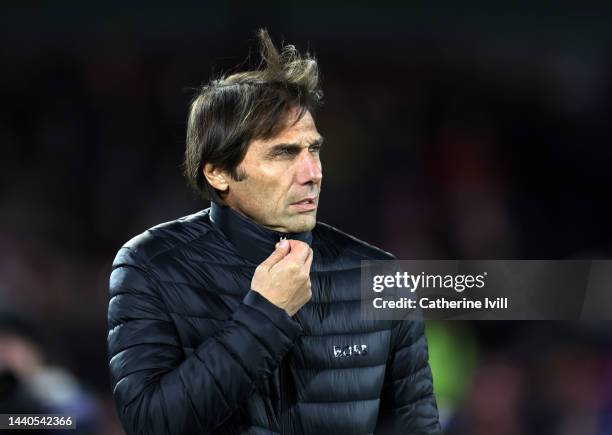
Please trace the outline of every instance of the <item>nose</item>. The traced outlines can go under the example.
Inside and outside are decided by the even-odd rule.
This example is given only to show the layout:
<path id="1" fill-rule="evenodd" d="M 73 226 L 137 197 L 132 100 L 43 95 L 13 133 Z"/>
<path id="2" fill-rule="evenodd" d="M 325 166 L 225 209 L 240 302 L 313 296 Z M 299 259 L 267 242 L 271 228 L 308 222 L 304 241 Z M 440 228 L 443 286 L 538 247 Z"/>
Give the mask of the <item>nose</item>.
<path id="1" fill-rule="evenodd" d="M 306 149 L 302 154 L 298 162 L 297 178 L 298 184 L 306 184 L 311 183 L 318 184 L 322 178 L 322 167 L 321 162 L 317 154 L 314 154 Z"/>

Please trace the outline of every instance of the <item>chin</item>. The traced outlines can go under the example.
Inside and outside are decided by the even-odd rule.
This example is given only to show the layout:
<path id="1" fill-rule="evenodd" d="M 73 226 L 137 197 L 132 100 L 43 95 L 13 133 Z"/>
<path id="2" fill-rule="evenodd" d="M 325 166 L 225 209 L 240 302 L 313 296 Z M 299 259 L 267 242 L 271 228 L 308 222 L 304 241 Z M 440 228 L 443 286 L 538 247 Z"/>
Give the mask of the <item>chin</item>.
<path id="1" fill-rule="evenodd" d="M 301 232 L 310 231 L 315 227 L 316 223 L 316 215 L 312 214 L 314 215 L 299 216 L 287 223 L 288 232 L 293 233 L 297 233 Z"/>

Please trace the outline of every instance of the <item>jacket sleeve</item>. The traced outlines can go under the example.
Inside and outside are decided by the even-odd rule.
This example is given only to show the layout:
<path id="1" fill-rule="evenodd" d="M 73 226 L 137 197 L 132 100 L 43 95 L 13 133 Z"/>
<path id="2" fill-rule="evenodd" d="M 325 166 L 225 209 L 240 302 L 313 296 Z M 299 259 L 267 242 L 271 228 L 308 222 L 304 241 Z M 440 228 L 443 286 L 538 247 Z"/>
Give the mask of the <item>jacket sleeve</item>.
<path id="1" fill-rule="evenodd" d="M 440 429 L 437 406 L 433 391 L 433 383 L 431 371 L 428 361 L 428 351 L 423 320 L 402 320 L 394 327 L 391 338 L 392 350 L 390 354 L 387 366 L 381 399 L 379 419 L 376 430 L 376 435 L 417 434 L 440 434 Z"/>
<path id="2" fill-rule="evenodd" d="M 128 434 L 154 434 L 209 433 L 230 417 L 254 390 L 257 382 L 270 375 L 301 333 L 301 327 L 282 310 L 254 291 L 249 291 L 231 318 L 225 322 L 216 334 L 203 341 L 190 356 L 185 357 L 178 335 L 155 281 L 145 269 L 132 265 L 119 264 L 112 271 L 110 281 L 110 297 L 108 313 L 108 350 L 113 393 L 121 421 Z"/>

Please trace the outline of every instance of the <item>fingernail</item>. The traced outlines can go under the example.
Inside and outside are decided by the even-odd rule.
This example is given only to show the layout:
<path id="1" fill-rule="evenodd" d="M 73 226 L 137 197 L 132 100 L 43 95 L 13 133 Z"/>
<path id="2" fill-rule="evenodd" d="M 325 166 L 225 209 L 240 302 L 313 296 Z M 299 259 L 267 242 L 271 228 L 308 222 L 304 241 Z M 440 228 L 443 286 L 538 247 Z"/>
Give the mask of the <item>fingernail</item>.
<path id="1" fill-rule="evenodd" d="M 286 247 L 288 242 L 287 241 L 286 239 L 282 239 L 281 241 L 277 243 L 277 247 L 278 246 L 282 248 L 285 248 Z"/>

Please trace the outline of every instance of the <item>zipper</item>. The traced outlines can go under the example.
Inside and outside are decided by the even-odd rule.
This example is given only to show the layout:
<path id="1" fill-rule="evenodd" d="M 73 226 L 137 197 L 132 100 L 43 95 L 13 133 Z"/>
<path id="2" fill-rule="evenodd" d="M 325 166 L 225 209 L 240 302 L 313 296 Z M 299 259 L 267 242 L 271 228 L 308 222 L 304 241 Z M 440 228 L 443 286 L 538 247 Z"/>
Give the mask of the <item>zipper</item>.
<path id="1" fill-rule="evenodd" d="M 280 387 L 280 417 L 281 435 L 290 435 L 291 425 L 289 414 L 289 408 L 288 404 L 289 400 L 288 388 L 287 371 L 286 364 L 287 356 L 286 354 L 280 363 L 280 375 L 279 379 Z M 279 241 L 286 240 L 286 236 L 280 235 Z"/>

